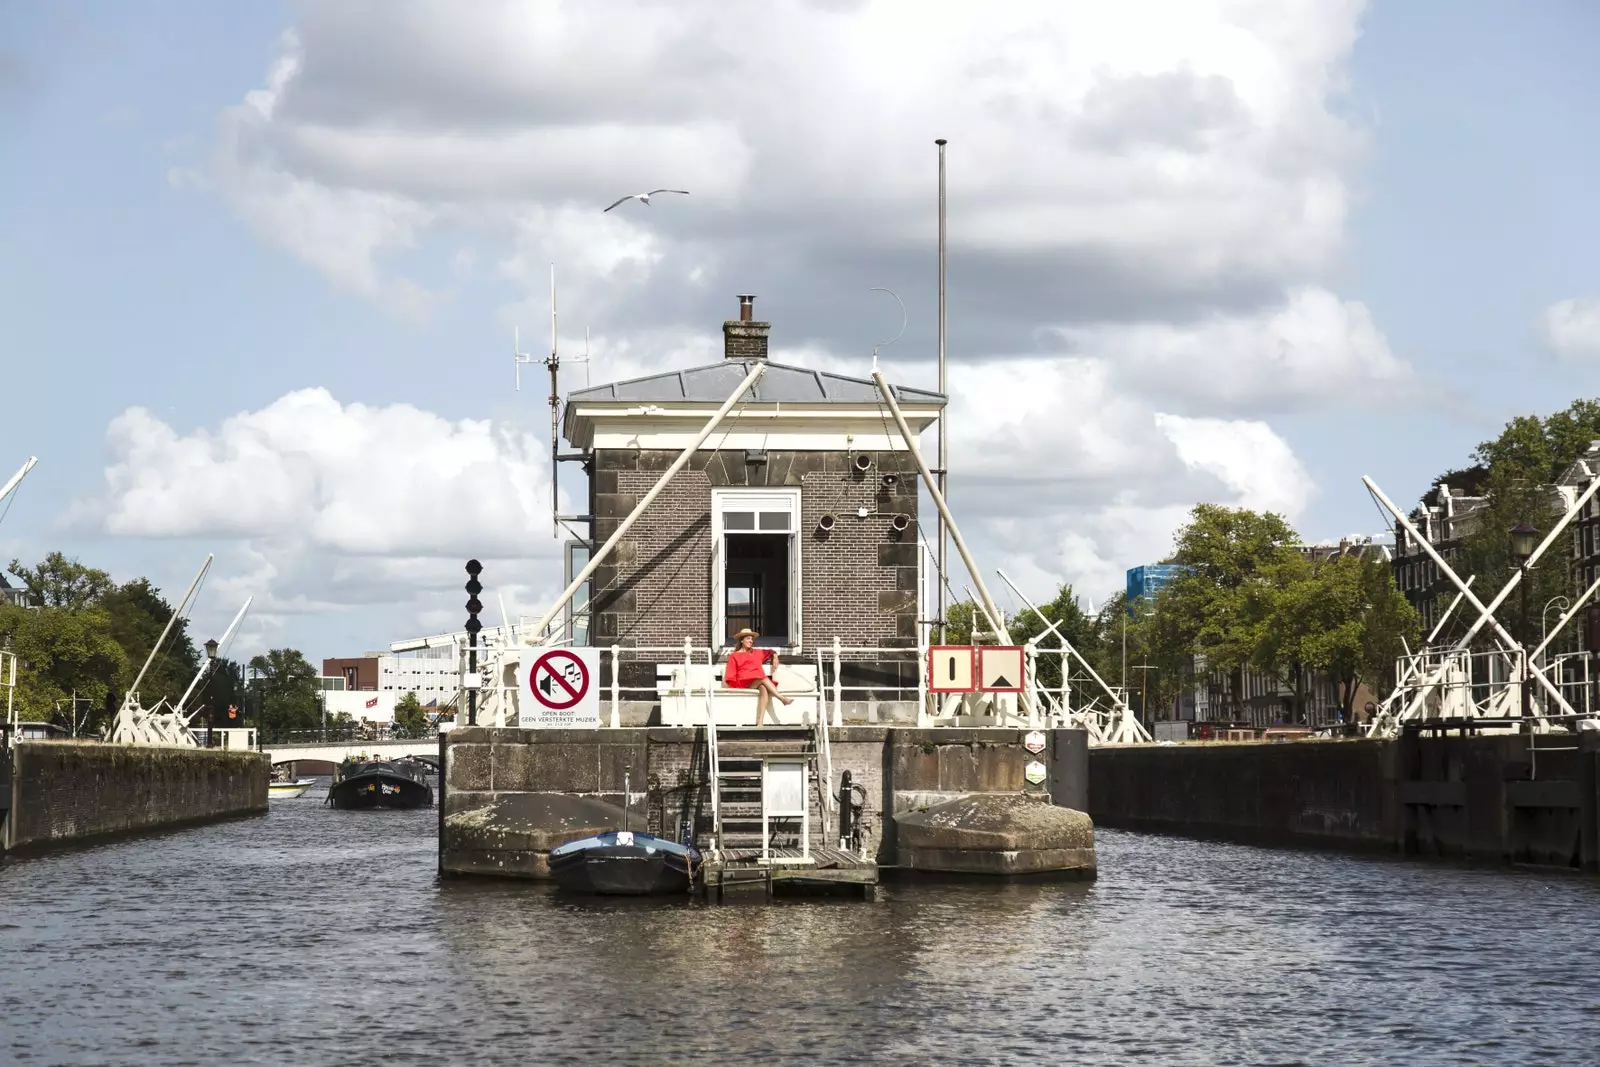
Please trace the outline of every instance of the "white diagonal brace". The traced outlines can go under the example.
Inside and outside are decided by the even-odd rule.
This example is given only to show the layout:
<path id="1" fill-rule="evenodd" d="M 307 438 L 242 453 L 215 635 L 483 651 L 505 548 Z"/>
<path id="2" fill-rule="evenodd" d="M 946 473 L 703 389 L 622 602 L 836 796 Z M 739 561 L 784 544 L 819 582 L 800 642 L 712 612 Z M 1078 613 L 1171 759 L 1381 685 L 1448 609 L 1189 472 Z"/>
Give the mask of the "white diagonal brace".
<path id="1" fill-rule="evenodd" d="M 1532 566 L 1600 486 L 1600 478 L 1596 478 L 1524 564 L 1513 575 L 1490 605 L 1484 605 L 1401 510 L 1376 485 L 1370 477 L 1363 476 L 1363 481 L 1375 498 L 1397 519 L 1437 565 L 1461 590 L 1463 594 L 1481 615 L 1449 651 L 1456 652 L 1469 648 L 1472 639 L 1487 622 L 1498 638 L 1510 649 L 1522 647 L 1499 623 L 1493 614 L 1519 582 L 1523 573 Z M 1447 656 L 1425 680 L 1412 705 L 1419 704 L 1442 676 L 1449 661 Z M 1557 688 L 1541 674 L 1534 672 L 1534 676 L 1562 707 L 1570 714 L 1576 714 Z M 1415 707 L 1408 707 L 1404 717 L 1410 717 Z"/>

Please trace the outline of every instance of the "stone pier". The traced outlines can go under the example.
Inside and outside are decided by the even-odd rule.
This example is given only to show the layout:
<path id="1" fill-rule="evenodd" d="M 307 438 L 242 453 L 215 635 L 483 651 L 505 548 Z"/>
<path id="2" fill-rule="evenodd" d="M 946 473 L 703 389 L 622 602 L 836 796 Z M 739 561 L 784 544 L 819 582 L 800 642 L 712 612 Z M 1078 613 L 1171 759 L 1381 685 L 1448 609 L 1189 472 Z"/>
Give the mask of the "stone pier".
<path id="1" fill-rule="evenodd" d="M 22 741 L 4 755 L 10 760 L 9 805 L 4 817 L 4 849 L 12 853 L 130 833 L 163 829 L 267 811 L 269 768 L 266 756 L 251 752 L 141 746 L 92 742 Z"/>
<path id="2" fill-rule="evenodd" d="M 440 868 L 444 873 L 493 875 L 538 879 L 548 877 L 545 855 L 558 843 L 624 825 L 678 840 L 686 824 L 699 840 L 709 833 L 711 820 L 705 734 L 701 729 L 643 727 L 593 730 L 535 730 L 460 728 L 447 735 L 441 794 Z M 1082 730 L 1047 730 L 1045 751 L 1034 755 L 1024 747 L 1025 730 L 848 726 L 830 731 L 832 782 L 846 769 L 866 794 L 861 818 L 868 851 L 883 868 L 897 866 L 897 816 L 972 796 L 1036 797 L 1039 803 L 1083 810 L 1087 804 L 1087 742 Z M 1043 782 L 1029 783 L 1025 768 L 1036 760 L 1047 767 Z M 813 819 L 812 841 L 824 845 L 821 823 Z"/>

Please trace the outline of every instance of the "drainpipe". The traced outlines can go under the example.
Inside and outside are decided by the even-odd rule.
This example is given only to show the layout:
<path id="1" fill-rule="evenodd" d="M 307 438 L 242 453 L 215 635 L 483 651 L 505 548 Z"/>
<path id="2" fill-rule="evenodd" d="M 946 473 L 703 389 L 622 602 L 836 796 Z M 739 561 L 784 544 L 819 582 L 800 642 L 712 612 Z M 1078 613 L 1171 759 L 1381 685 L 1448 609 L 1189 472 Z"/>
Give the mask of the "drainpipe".
<path id="1" fill-rule="evenodd" d="M 1003 621 L 1004 617 L 990 595 L 979 570 L 973 560 L 935 479 L 916 446 L 916 441 L 892 393 L 891 389 L 880 371 L 874 369 L 872 376 L 891 413 L 924 482 L 978 591 L 983 608 L 995 623 L 998 634 L 1008 646 L 1012 640 Z"/>
<path id="2" fill-rule="evenodd" d="M 599 566 L 672 479 L 679 472 L 763 373 L 767 363 L 755 361 L 745 378 L 657 482 L 618 526 L 615 532 L 604 542 L 543 617 L 524 635 L 524 641 L 531 646 L 542 642 L 539 636 Z"/>

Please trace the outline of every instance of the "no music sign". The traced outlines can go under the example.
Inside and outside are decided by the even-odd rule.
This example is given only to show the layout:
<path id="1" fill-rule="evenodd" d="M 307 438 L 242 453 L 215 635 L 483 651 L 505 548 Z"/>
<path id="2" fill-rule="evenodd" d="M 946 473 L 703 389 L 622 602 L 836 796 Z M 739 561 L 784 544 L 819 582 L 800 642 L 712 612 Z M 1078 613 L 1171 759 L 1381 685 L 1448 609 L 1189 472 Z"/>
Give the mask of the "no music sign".
<path id="1" fill-rule="evenodd" d="M 544 650 L 529 647 L 522 652 L 522 660 L 518 668 L 518 727 L 523 728 L 593 728 L 599 726 L 599 703 L 598 682 L 599 650 L 592 648 L 560 648 Z"/>

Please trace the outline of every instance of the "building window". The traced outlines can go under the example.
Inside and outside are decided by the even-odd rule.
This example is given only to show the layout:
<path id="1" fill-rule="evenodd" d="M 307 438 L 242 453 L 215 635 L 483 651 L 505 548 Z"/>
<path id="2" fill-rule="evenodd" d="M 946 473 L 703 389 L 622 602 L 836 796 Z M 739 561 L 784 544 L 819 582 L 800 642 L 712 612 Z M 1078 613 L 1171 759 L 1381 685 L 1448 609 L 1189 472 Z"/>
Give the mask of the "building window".
<path id="1" fill-rule="evenodd" d="M 725 646 L 740 629 L 749 628 L 759 633 L 758 646 L 796 648 L 801 645 L 800 550 L 799 532 L 800 490 L 713 490 L 713 632 Z"/>

